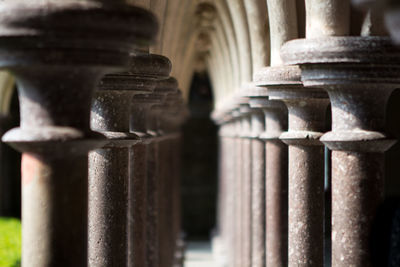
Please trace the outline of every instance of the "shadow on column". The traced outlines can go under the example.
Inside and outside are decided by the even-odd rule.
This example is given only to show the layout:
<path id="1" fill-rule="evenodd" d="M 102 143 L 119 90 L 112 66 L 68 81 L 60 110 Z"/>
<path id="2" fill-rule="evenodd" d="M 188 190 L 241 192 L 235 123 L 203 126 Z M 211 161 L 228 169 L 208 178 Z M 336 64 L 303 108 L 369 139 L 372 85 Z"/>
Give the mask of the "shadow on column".
<path id="1" fill-rule="evenodd" d="M 217 175 L 217 128 L 211 120 L 210 115 L 212 108 L 212 95 L 210 82 L 207 73 L 195 73 L 191 85 L 189 99 L 189 105 L 191 116 L 183 127 L 182 160 L 182 187 L 181 191 L 182 201 L 182 208 L 183 230 L 186 235 L 186 240 L 208 240 L 211 232 L 215 225 L 216 209 Z"/>

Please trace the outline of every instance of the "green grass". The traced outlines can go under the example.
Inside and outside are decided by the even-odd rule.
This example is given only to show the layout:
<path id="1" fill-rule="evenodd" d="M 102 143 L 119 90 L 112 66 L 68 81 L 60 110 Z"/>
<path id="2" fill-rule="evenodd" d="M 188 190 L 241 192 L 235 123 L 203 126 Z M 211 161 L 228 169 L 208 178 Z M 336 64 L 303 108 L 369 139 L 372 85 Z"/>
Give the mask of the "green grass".
<path id="1" fill-rule="evenodd" d="M 20 266 L 21 254 L 21 224 L 18 219 L 8 218 L 0 218 L 0 267 L 15 267 Z"/>

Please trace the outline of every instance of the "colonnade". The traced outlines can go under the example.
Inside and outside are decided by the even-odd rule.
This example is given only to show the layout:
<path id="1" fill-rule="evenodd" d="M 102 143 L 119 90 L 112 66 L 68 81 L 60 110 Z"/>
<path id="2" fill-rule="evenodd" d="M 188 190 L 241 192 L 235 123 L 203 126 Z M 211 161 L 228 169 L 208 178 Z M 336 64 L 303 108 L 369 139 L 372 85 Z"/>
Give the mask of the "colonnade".
<path id="1" fill-rule="evenodd" d="M 374 223 L 384 195 L 384 154 L 396 141 L 385 130 L 385 109 L 390 96 L 400 83 L 400 55 L 398 27 L 399 9 L 393 2 L 353 0 L 353 8 L 349 0 L 224 0 L 172 1 L 152 0 L 137 1 L 111 0 L 43 0 L 32 3 L 24 0 L 5 0 L 0 3 L 0 67 L 15 76 L 20 102 L 21 126 L 4 134 L 3 141 L 22 152 L 22 188 L 23 266 L 181 266 L 184 248 L 180 222 L 179 171 L 180 127 L 188 115 L 185 102 L 191 77 L 195 69 L 209 72 L 213 88 L 215 109 L 212 118 L 220 127 L 220 157 L 217 231 L 213 241 L 216 257 L 223 266 L 235 267 L 324 266 L 373 266 L 371 243 Z M 332 164 L 332 213 L 324 200 L 325 164 Z M 332 263 L 327 263 L 324 245 L 324 223 L 331 216 Z M 177 80 L 171 76 L 177 77 L 184 90 L 180 92 Z"/>
<path id="2" fill-rule="evenodd" d="M 0 4 L 1 22 L 0 66 L 14 75 L 16 79 L 20 103 L 21 126 L 6 133 L 2 140 L 22 152 L 22 266 L 182 266 L 184 249 L 180 223 L 179 176 L 180 127 L 188 115 L 177 81 L 170 76 L 171 63 L 168 58 L 146 52 L 157 34 L 158 22 L 152 13 L 121 1 L 39 1 L 32 3 L 24 1 L 4 1 Z"/>
<path id="3" fill-rule="evenodd" d="M 211 117 L 220 127 L 219 137 L 221 149 L 219 161 L 219 205 L 217 233 L 214 237 L 215 256 L 223 266 L 251 267 L 278 266 L 383 266 L 384 259 L 377 258 L 374 249 L 378 212 L 384 200 L 384 153 L 397 142 L 385 129 L 386 105 L 393 91 L 399 87 L 399 57 L 400 47 L 393 42 L 396 38 L 388 36 L 383 19 L 383 10 L 368 6 L 362 23 L 357 26 L 351 19 L 354 14 L 349 1 L 305 1 L 305 6 L 299 1 L 281 1 L 269 0 L 268 5 L 268 31 L 270 35 L 270 63 L 261 67 L 254 64 L 259 61 L 256 54 L 250 54 L 253 64 L 252 79 L 241 84 L 239 89 L 219 101 Z M 324 225 L 331 216 L 331 235 L 326 241 Z M 331 177 L 331 192 L 325 193 L 325 180 Z M 325 203 L 325 194 L 329 194 L 333 206 Z M 261 44 L 253 44 L 253 38 L 248 38 L 253 47 Z M 248 33 L 252 34 L 252 27 L 249 23 Z M 332 155 L 326 153 L 326 149 L 332 150 Z M 328 251 L 327 242 L 333 245 Z M 325 169 L 328 162 L 332 169 Z"/>

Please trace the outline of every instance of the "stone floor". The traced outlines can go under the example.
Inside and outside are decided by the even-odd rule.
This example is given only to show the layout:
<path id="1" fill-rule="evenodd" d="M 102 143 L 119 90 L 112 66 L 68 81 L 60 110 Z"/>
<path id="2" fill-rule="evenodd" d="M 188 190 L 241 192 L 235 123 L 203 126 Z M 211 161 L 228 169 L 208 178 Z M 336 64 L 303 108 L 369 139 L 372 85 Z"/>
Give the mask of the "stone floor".
<path id="1" fill-rule="evenodd" d="M 211 246 L 209 242 L 195 241 L 197 242 L 191 241 L 193 242 L 189 242 L 187 248 L 185 258 L 185 263 L 184 267 L 218 267 L 214 260 L 213 261 L 211 250 Z"/>

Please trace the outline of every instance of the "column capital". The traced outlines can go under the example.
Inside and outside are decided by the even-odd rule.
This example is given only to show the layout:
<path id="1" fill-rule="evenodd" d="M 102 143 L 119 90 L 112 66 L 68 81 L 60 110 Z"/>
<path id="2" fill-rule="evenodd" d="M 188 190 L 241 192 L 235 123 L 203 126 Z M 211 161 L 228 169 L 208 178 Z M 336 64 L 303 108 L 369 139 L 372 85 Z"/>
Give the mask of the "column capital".
<path id="1" fill-rule="evenodd" d="M 287 107 L 289 115 L 289 131 L 281 134 L 280 139 L 287 144 L 300 145 L 321 145 L 319 139 L 322 135 L 324 128 L 325 111 L 329 103 L 328 95 L 322 89 L 316 88 L 307 88 L 303 86 L 301 79 L 301 70 L 297 65 L 291 66 L 279 66 L 267 67 L 263 69 L 255 75 L 255 83 L 261 88 L 261 93 L 269 96 L 269 101 L 281 101 L 285 103 Z M 272 133 L 271 137 L 274 138 L 276 133 Z M 267 124 L 267 132 L 269 128 Z"/>
<path id="2" fill-rule="evenodd" d="M 370 152 L 383 152 L 390 148 L 395 142 L 384 131 L 386 104 L 391 94 L 400 84 L 400 49 L 393 45 L 389 37 L 324 37 L 326 38 L 294 40 L 287 43 L 282 49 L 282 56 L 289 63 L 299 64 L 302 70 L 302 80 L 305 86 L 312 88 L 323 88 L 328 92 L 332 105 L 332 131 L 324 135 L 321 140 L 332 150 L 342 150 Z"/>
<path id="3" fill-rule="evenodd" d="M 130 132 L 130 123 L 134 115 L 137 120 L 140 115 L 133 112 L 131 115 L 132 105 L 140 105 L 137 100 L 142 98 L 134 96 L 141 94 L 151 93 L 157 85 L 158 80 L 167 79 L 171 69 L 170 61 L 166 57 L 150 54 L 131 54 L 129 68 L 126 72 L 106 75 L 100 83 L 99 88 L 95 95 L 91 113 L 91 125 L 93 130 L 99 131 L 106 136 L 109 141 L 107 146 L 129 146 L 140 141 L 140 137 L 134 133 Z M 144 103 L 149 100 L 144 99 Z"/>
<path id="4" fill-rule="evenodd" d="M 105 4 L 98 1 L 88 0 L 70 0 L 66 1 L 46 0 L 37 1 L 33 4 L 22 0 L 8 0 L 0 2 L 0 11 L 3 15 L 0 19 L 0 35 L 2 39 L 0 50 L 3 59 L 0 66 L 16 71 L 32 66 L 41 67 L 52 65 L 68 68 L 72 65 L 76 67 L 89 68 L 96 66 L 104 68 L 108 67 L 107 73 L 120 70 L 122 65 L 127 65 L 129 58 L 127 54 L 137 48 L 154 40 L 158 28 L 156 18 L 146 10 L 119 2 Z"/>
<path id="5" fill-rule="evenodd" d="M 253 108 L 258 108 L 263 111 L 265 119 L 265 129 L 259 136 L 262 140 L 266 141 L 279 140 L 280 135 L 287 129 L 287 109 L 285 105 L 282 101 L 278 100 L 269 100 L 267 96 L 262 97 L 255 97 L 250 99 L 250 106 Z"/>
<path id="6" fill-rule="evenodd" d="M 2 42 L 0 46 L 0 67 L 8 69 L 16 78 L 20 97 L 21 117 L 21 127 L 8 132 L 2 139 L 21 151 L 39 154 L 48 153 L 53 157 L 70 152 L 85 153 L 89 150 L 103 145 L 102 136 L 90 130 L 90 105 L 93 92 L 103 74 L 122 71 L 129 65 L 129 54 L 133 49 L 153 40 L 157 30 L 156 18 L 149 12 L 139 8 L 124 5 L 124 3 L 103 5 L 95 1 L 64 1 L 44 0 L 29 4 L 24 1 L 15 1 L 1 1 L 0 9 L 4 15 L 0 19 L 0 38 Z M 75 147 L 72 150 L 64 147 Z"/>
<path id="7" fill-rule="evenodd" d="M 241 115 L 241 131 L 239 135 L 240 137 L 245 138 L 251 138 L 252 136 L 251 117 L 252 112 L 253 112 L 248 103 L 248 99 L 246 98 L 245 100 L 243 97 L 243 102 L 240 103 L 239 107 L 239 111 Z"/>

